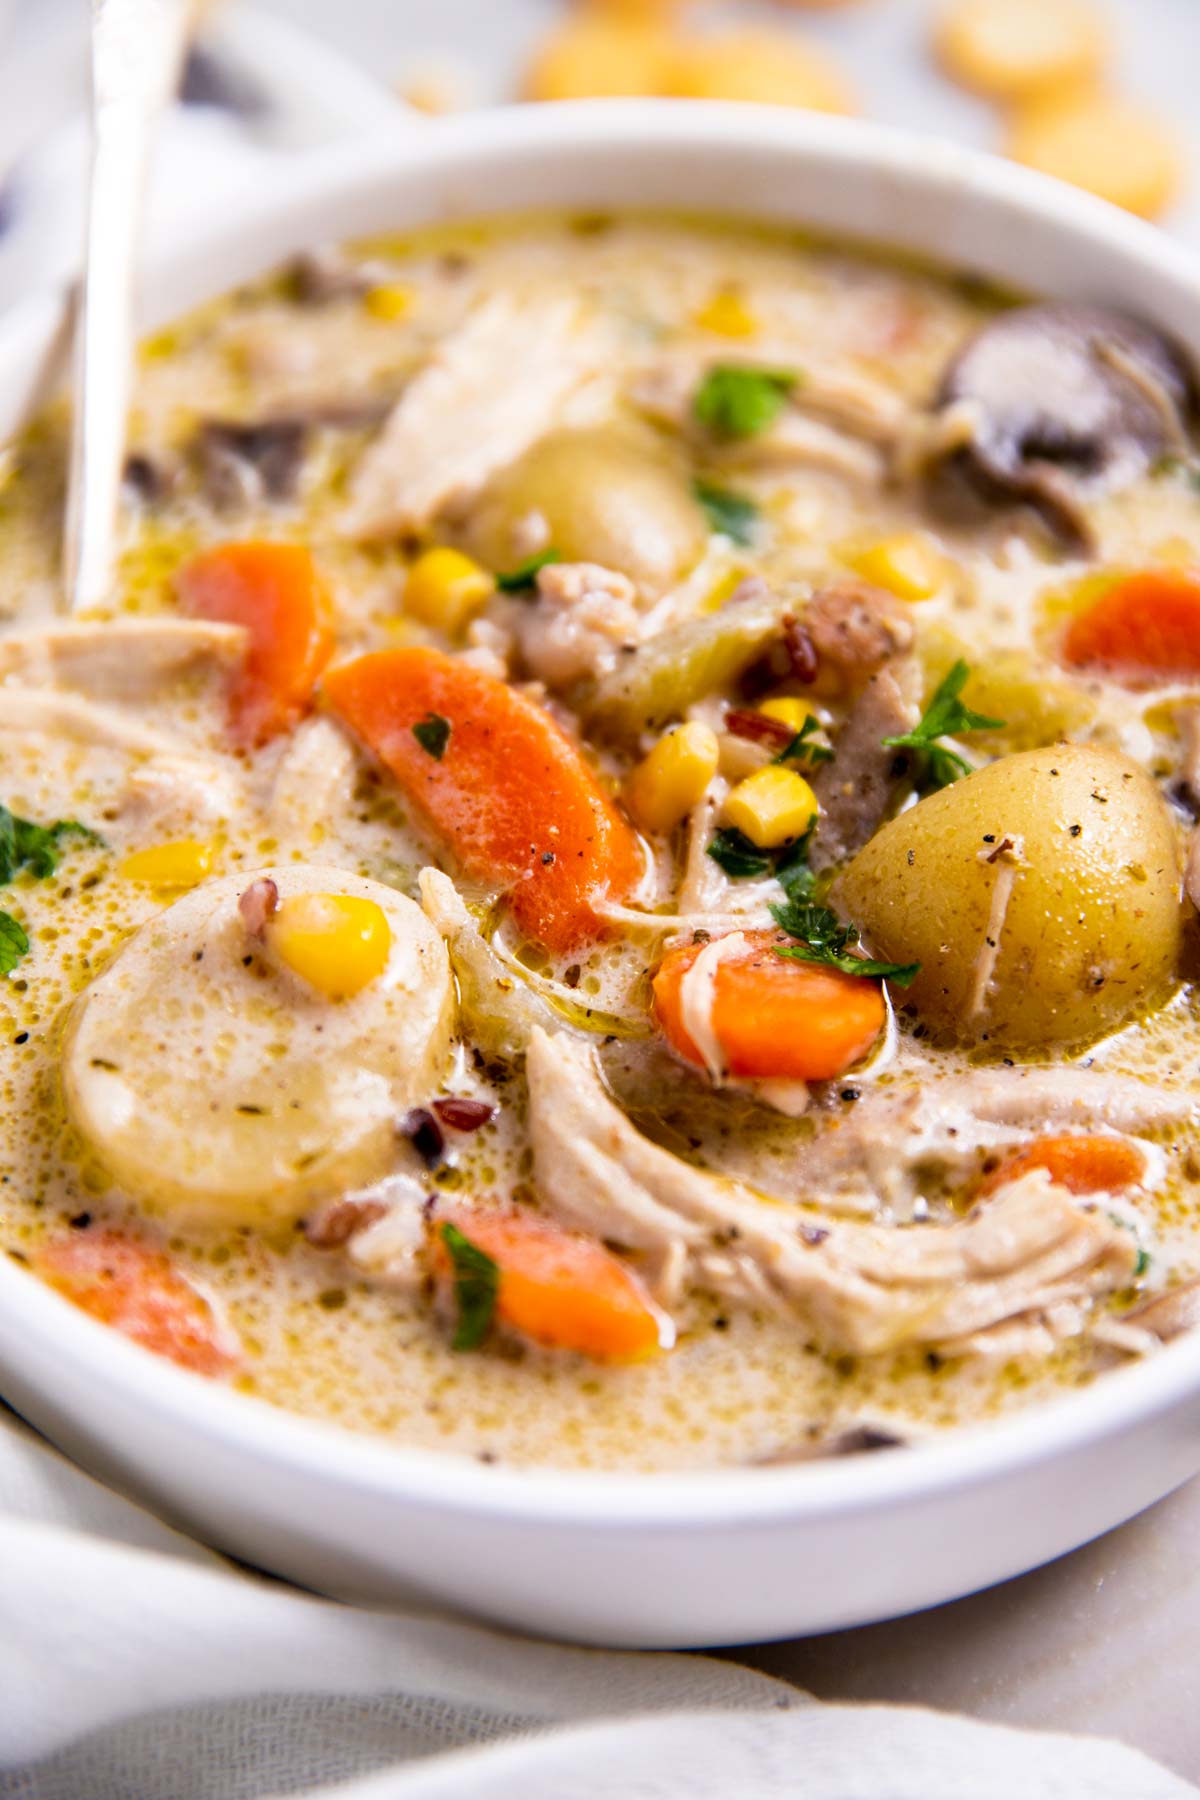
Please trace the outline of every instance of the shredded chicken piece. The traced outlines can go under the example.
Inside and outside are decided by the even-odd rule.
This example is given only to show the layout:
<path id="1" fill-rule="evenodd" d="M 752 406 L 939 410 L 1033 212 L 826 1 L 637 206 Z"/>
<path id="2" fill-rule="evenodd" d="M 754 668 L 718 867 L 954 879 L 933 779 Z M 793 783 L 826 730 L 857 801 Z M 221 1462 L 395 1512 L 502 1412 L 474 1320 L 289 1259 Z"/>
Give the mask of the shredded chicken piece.
<path id="1" fill-rule="evenodd" d="M 916 665 L 909 659 L 898 659 L 894 666 L 882 668 L 868 680 L 835 741 L 833 759 L 818 770 L 812 783 L 820 809 L 810 854 L 811 865 L 818 873 L 848 859 L 869 840 L 892 807 L 905 776 L 906 760 L 881 742 L 885 737 L 901 735 L 914 727 L 919 713 L 914 697 L 918 680 Z"/>
<path id="2" fill-rule="evenodd" d="M 730 468 L 750 473 L 797 468 L 822 469 L 868 486 L 881 483 L 886 473 L 886 461 L 880 449 L 823 420 L 792 412 L 783 414 L 767 431 L 739 442 L 727 452 L 724 460 Z"/>
<path id="3" fill-rule="evenodd" d="M 886 1086 L 863 1089 L 853 1103 L 845 1106 L 832 1091 L 825 1105 L 834 1113 L 798 1152 L 797 1169 L 800 1180 L 837 1192 L 870 1192 L 902 1216 L 911 1210 L 922 1171 L 935 1170 L 954 1179 L 977 1171 L 982 1152 L 1020 1147 L 1037 1130 L 1103 1129 L 1127 1136 L 1183 1120 L 1200 1111 L 1200 1094 L 1184 1089 L 1175 1094 L 1139 1078 L 1086 1069 L 1040 1067 L 979 1069 L 957 1076 L 936 1075 L 933 1069 L 907 1073 Z M 1151 1145 L 1138 1143 L 1146 1155 L 1145 1186 L 1153 1186 L 1158 1162 Z"/>
<path id="4" fill-rule="evenodd" d="M 1194 1278 L 1164 1292 L 1157 1294 L 1121 1317 L 1117 1323 L 1152 1337 L 1160 1343 L 1165 1343 L 1200 1325 L 1200 1278 Z"/>
<path id="5" fill-rule="evenodd" d="M 471 1032 L 485 1052 L 513 1062 L 523 1056 L 531 1034 L 538 1026 L 562 1030 L 563 1023 L 552 1007 L 516 976 L 483 936 L 450 878 L 440 871 L 427 866 L 418 877 L 421 903 L 427 917 L 444 939 L 458 984 L 462 1012 Z"/>
<path id="6" fill-rule="evenodd" d="M 354 477 L 352 506 L 343 526 L 348 535 L 366 538 L 388 537 L 422 530 L 438 515 L 466 504 L 494 471 L 516 458 L 556 423 L 567 400 L 603 362 L 603 340 L 576 297 L 566 293 L 547 293 L 498 294 L 483 301 L 438 347 L 404 392 L 376 440 L 364 454 Z"/>
<path id="7" fill-rule="evenodd" d="M 243 657 L 249 636 L 242 626 L 181 618 L 124 617 L 107 620 L 57 624 L 0 637 L 0 682 L 12 679 L 38 687 L 65 687 L 98 701 L 137 702 L 154 698 L 178 678 L 195 673 L 225 673 Z"/>
<path id="8" fill-rule="evenodd" d="M 343 1251 L 354 1267 L 378 1283 L 396 1291 L 415 1294 L 421 1287 L 426 1276 L 424 1208 L 427 1196 L 421 1181 L 400 1171 L 373 1185 L 335 1198 L 314 1212 L 304 1223 L 305 1236 L 316 1249 Z"/>
<path id="9" fill-rule="evenodd" d="M 279 839 L 310 843 L 328 822 L 346 814 L 352 797 L 357 764 L 355 750 L 343 731 L 329 718 L 316 717 L 303 722 L 293 735 L 277 769 L 268 809 L 272 830 Z"/>
<path id="10" fill-rule="evenodd" d="M 535 1182 L 543 1201 L 563 1223 L 658 1257 L 682 1279 L 737 1303 L 772 1304 L 797 1311 L 824 1348 L 871 1355 L 909 1344 L 957 1344 L 1021 1319 L 1039 1330 L 1061 1331 L 1069 1317 L 1062 1309 L 1117 1289 L 1129 1279 L 1138 1251 L 1131 1233 L 1053 1184 L 1044 1170 L 1034 1170 L 1000 1189 L 960 1224 L 896 1228 L 844 1221 L 811 1205 L 793 1206 L 767 1199 L 745 1186 L 682 1162 L 638 1133 L 604 1091 L 592 1054 L 574 1040 L 534 1031 L 527 1056 Z"/>
<path id="11" fill-rule="evenodd" d="M 1018 870 L 1024 862 L 1023 842 L 1019 836 L 1006 836 L 999 845 L 978 852 L 978 860 L 993 866 L 995 870 L 989 914 L 983 941 L 975 962 L 974 981 L 967 1016 L 973 1020 L 984 1010 L 1001 945 L 1006 917 Z"/>
<path id="12" fill-rule="evenodd" d="M 636 587 L 625 575 L 592 563 L 555 563 L 542 568 L 537 575 L 538 600 L 522 607 L 515 623 L 521 654 L 531 674 L 552 689 L 566 688 L 584 677 L 608 674 L 620 662 L 622 647 L 634 647 L 642 638 L 647 617 L 639 607 Z"/>
<path id="13" fill-rule="evenodd" d="M 0 712 L 0 731 L 33 732 L 68 738 L 76 742 L 148 756 L 161 756 L 206 767 L 180 738 L 144 724 L 119 708 L 100 704 L 71 693 L 54 689 L 29 688 L 14 686 L 5 687 Z"/>
<path id="14" fill-rule="evenodd" d="M 844 445 L 855 438 L 888 449 L 898 440 L 910 413 L 903 396 L 863 372 L 844 365 L 807 368 L 788 396 L 789 404 L 774 425 L 746 445 L 737 447 L 770 455 L 773 438 L 786 443 L 799 414 L 812 414 L 834 429 Z M 630 392 L 633 403 L 650 417 L 680 430 L 694 426 L 694 393 L 714 360 L 709 356 L 690 352 L 666 358 L 660 357 L 639 373 Z M 726 363 L 745 363 L 747 367 L 778 366 L 785 356 L 772 363 L 770 347 L 756 344 L 752 350 L 730 346 L 720 360 Z M 880 467 L 878 456 L 871 455 L 871 468 Z M 801 445 L 805 438 L 798 433 L 793 442 Z"/>
<path id="15" fill-rule="evenodd" d="M 232 771 L 192 754 L 156 754 L 144 760 L 134 760 L 125 774 L 121 805 L 122 816 L 138 823 L 140 827 L 182 834 L 189 828 L 216 823 L 230 817 L 240 801 L 239 785 Z"/>

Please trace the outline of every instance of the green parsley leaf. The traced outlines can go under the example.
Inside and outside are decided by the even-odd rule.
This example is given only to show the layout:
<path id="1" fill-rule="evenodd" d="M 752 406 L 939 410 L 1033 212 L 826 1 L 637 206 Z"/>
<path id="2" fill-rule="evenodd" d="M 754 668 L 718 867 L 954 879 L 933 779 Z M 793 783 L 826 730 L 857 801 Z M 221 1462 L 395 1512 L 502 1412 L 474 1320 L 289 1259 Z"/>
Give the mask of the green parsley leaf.
<path id="1" fill-rule="evenodd" d="M 778 764 L 784 764 L 791 760 L 802 760 L 814 765 L 832 760 L 834 753 L 830 747 L 808 741 L 813 733 L 821 729 L 820 721 L 810 713 L 805 719 L 800 729 L 791 740 L 772 760 Z"/>
<path id="2" fill-rule="evenodd" d="M 803 837 L 783 849 L 776 863 L 775 874 L 789 902 L 797 903 L 810 900 L 815 896 L 818 878 L 810 866 L 809 857 L 812 836 L 816 824 L 815 820 Z"/>
<path id="3" fill-rule="evenodd" d="M 1147 1271 L 1151 1262 L 1150 1254 L 1143 1248 L 1139 1247 L 1137 1259 L 1133 1272 L 1133 1279 L 1140 1279 Z"/>
<path id="4" fill-rule="evenodd" d="M 765 875 L 770 869 L 770 858 L 737 828 L 723 828 L 718 830 L 707 848 L 707 854 L 732 878 L 742 878 Z"/>
<path id="5" fill-rule="evenodd" d="M 747 546 L 753 542 L 755 526 L 759 517 L 759 510 L 755 503 L 747 497 L 722 488 L 697 477 L 692 484 L 693 495 L 705 513 L 712 530 L 727 536 L 738 545 Z"/>
<path id="6" fill-rule="evenodd" d="M 716 436 L 728 438 L 747 438 L 757 435 L 769 427 L 780 413 L 789 394 L 800 379 L 796 373 L 734 365 L 716 365 L 707 372 L 696 391 L 693 401 L 694 413 L 699 422 Z"/>
<path id="7" fill-rule="evenodd" d="M 922 753 L 929 781 L 935 788 L 947 786 L 971 770 L 971 765 L 959 754 L 938 743 L 938 739 L 975 730 L 1001 729 L 1007 722 L 976 713 L 962 704 L 959 697 L 971 673 L 966 662 L 960 658 L 953 666 L 934 694 L 919 723 L 913 731 L 881 739 L 883 746 L 890 748 L 910 748 Z"/>
<path id="8" fill-rule="evenodd" d="M 442 1223 L 440 1236 L 450 1256 L 453 1269 L 458 1320 L 451 1347 L 458 1352 L 477 1349 L 486 1336 L 492 1322 L 498 1293 L 500 1272 L 497 1264 L 452 1223 Z"/>
<path id="9" fill-rule="evenodd" d="M 560 553 L 551 547 L 528 558 L 510 571 L 498 573 L 494 577 L 497 589 L 503 592 L 516 593 L 534 587 L 538 573 L 542 568 L 562 560 Z"/>
<path id="10" fill-rule="evenodd" d="M 0 886 L 9 883 L 26 867 L 36 879 L 44 879 L 53 875 L 57 867 L 62 839 L 70 834 L 99 845 L 104 841 L 96 833 L 76 820 L 61 820 L 49 827 L 44 827 L 16 815 L 0 803 Z"/>
<path id="11" fill-rule="evenodd" d="M 0 975 L 9 975 L 29 949 L 28 936 L 21 924 L 9 913 L 0 910 Z"/>
<path id="12" fill-rule="evenodd" d="M 453 730 L 450 721 L 440 714 L 431 712 L 412 726 L 412 733 L 422 748 L 437 761 L 441 761 Z"/>
<path id="13" fill-rule="evenodd" d="M 1200 464 L 1190 459 L 1172 454 L 1166 454 L 1156 460 L 1149 471 L 1152 478 L 1159 479 L 1166 477 L 1177 478 L 1196 491 L 1200 491 Z"/>
<path id="14" fill-rule="evenodd" d="M 908 987 L 920 971 L 920 964 L 900 965 L 861 957 L 852 953 L 859 940 L 858 929 L 852 925 L 844 925 L 829 908 L 790 895 L 787 904 L 771 906 L 772 915 L 782 930 L 802 941 L 788 946 L 776 946 L 776 954 L 782 957 L 833 967 L 851 975 L 884 978 L 901 987 Z"/>

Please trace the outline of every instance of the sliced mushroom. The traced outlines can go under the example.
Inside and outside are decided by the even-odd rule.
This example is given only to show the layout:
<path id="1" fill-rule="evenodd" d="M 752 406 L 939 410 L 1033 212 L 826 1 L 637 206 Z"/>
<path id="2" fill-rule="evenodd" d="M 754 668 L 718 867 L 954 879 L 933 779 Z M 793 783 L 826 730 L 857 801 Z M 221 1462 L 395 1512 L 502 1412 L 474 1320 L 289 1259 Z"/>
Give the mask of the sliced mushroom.
<path id="1" fill-rule="evenodd" d="M 301 418 L 278 418 L 247 424 L 206 421 L 201 427 L 196 441 L 204 494 L 220 509 L 290 499 L 296 494 L 307 441 L 307 426 Z"/>
<path id="2" fill-rule="evenodd" d="M 62 1074 L 68 1114 L 95 1158 L 145 1211 L 201 1223 L 278 1227 L 298 1219 L 315 1202 L 378 1180 L 396 1167 L 403 1153 L 395 1127 L 407 1110 L 441 1087 L 455 1011 L 450 967 L 441 939 L 418 907 L 392 889 L 332 867 L 290 865 L 258 872 L 275 883 L 281 896 L 339 893 L 373 901 L 387 917 L 391 943 L 382 972 L 351 999 L 334 1002 L 273 966 L 248 934 L 238 903 L 251 878 L 239 873 L 201 886 L 146 923 L 74 1003 L 64 1044 Z"/>
<path id="3" fill-rule="evenodd" d="M 1046 304 L 1003 311 L 983 328 L 951 362 L 938 396 L 937 409 L 943 420 L 954 416 L 961 428 L 943 465 L 988 502 L 1024 502 L 1035 508 L 1058 535 L 1076 546 L 1090 542 L 1085 503 L 1103 492 L 1128 483 L 1161 454 L 1185 449 L 1194 402 L 1193 376 L 1180 351 L 1153 329 L 1120 313 L 1086 305 Z"/>

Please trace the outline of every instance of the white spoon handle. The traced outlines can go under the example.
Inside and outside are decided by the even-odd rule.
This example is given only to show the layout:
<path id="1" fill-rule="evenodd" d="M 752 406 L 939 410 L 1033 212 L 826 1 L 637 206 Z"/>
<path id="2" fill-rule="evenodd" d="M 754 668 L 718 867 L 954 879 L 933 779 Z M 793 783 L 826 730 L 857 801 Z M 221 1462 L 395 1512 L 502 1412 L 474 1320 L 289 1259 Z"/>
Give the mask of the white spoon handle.
<path id="1" fill-rule="evenodd" d="M 116 524 L 124 456 L 133 337 L 133 293 L 148 157 L 158 119 L 175 89 L 188 32 L 189 0 L 92 0 L 92 146 L 84 272 L 75 332 L 72 441 L 64 541 L 63 582 L 68 607 L 75 612 L 110 598 Z"/>

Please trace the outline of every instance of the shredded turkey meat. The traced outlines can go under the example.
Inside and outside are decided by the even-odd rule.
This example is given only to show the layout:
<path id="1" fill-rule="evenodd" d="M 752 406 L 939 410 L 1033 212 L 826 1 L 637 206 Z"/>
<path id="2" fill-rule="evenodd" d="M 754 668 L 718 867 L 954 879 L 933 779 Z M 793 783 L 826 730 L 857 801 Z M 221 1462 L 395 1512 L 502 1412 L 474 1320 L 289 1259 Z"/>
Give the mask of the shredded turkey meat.
<path id="1" fill-rule="evenodd" d="M 605 1092 L 591 1051 L 571 1039 L 535 1030 L 528 1049 L 529 1117 L 535 1184 L 543 1202 L 564 1224 L 658 1259 L 662 1297 L 667 1304 L 688 1284 L 733 1302 L 794 1310 L 822 1347 L 837 1353 L 876 1354 L 912 1344 L 984 1351 L 988 1333 L 1002 1329 L 1010 1352 L 1020 1329 L 1036 1341 L 1080 1330 L 1089 1302 L 1128 1283 L 1137 1259 L 1136 1240 L 1101 1209 L 1077 1202 L 1039 1169 L 1005 1185 L 958 1224 L 896 1228 L 845 1221 L 811 1203 L 799 1207 L 767 1199 L 745 1186 L 684 1163 L 640 1134 Z"/>
<path id="2" fill-rule="evenodd" d="M 625 575 L 592 563 L 552 563 L 538 571 L 536 600 L 521 606 L 516 619 L 517 641 L 528 672 L 552 689 L 565 689 L 586 676 L 601 676 L 617 666 L 623 650 L 634 648 L 642 639 L 646 620 L 633 582 Z"/>
<path id="3" fill-rule="evenodd" d="M 244 655 L 249 635 L 242 626 L 199 620 L 131 616 L 127 618 L 68 623 L 0 637 L 0 682 L 12 679 L 37 687 L 65 687 L 98 701 L 139 702 L 159 697 L 167 685 L 188 674 L 225 673 Z"/>
<path id="4" fill-rule="evenodd" d="M 482 302 L 436 349 L 405 390 L 375 442 L 366 451 L 354 476 L 351 505 L 344 527 L 348 535 L 371 539 L 421 531 L 436 517 L 469 501 L 495 470 L 514 460 L 558 421 L 567 400 L 603 363 L 604 340 L 574 296 L 561 291 L 496 295 Z"/>

